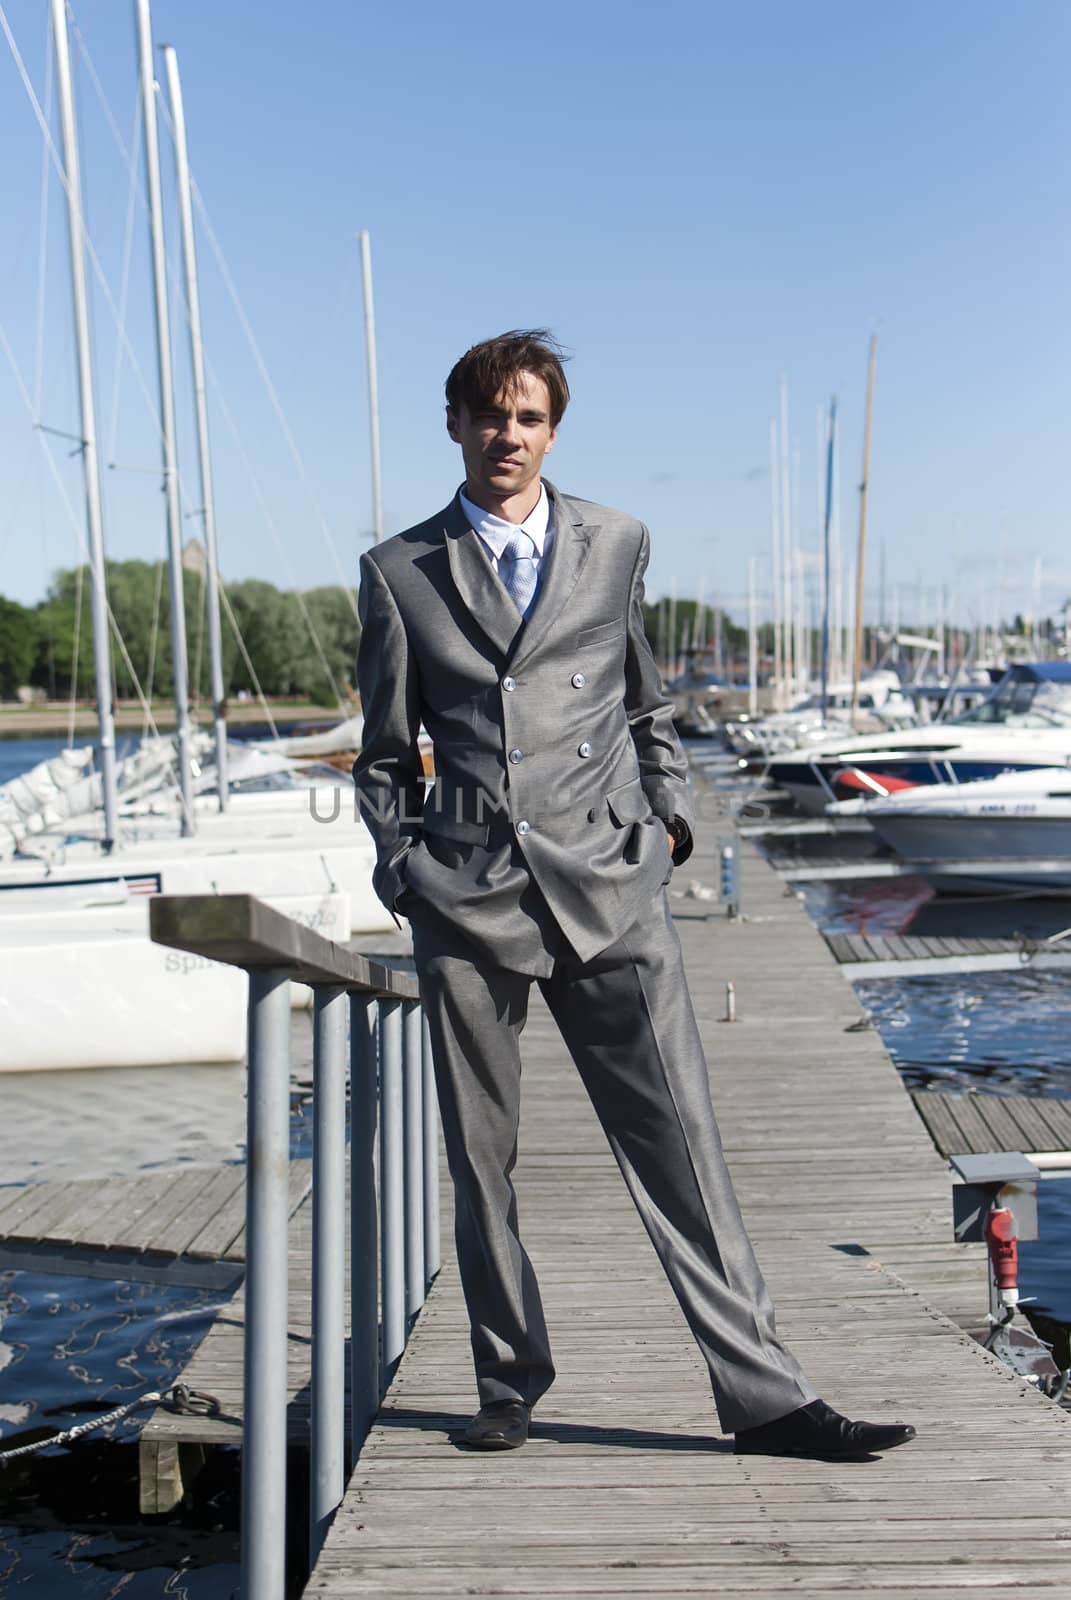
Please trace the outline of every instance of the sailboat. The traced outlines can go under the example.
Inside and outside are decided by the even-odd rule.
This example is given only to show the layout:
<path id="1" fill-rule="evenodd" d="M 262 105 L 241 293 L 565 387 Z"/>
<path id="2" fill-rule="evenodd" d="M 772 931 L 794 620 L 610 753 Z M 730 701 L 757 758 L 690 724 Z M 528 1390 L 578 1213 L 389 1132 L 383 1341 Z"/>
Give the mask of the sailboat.
<path id="1" fill-rule="evenodd" d="M 842 801 L 828 808 L 833 816 L 864 814 L 879 839 L 900 856 L 909 872 L 924 877 L 938 893 L 991 895 L 1012 892 L 1060 899 L 1071 896 L 1071 774 L 1066 767 L 1042 767 L 968 782 L 913 786 L 867 800 Z"/>
<path id="2" fill-rule="evenodd" d="M 148 940 L 148 898 L 155 893 L 251 893 L 332 935 L 395 929 L 370 886 L 375 851 L 361 821 L 342 806 L 340 773 L 281 753 L 250 751 L 236 772 L 217 716 L 215 773 L 203 739 L 190 729 L 181 630 L 173 637 L 178 721 L 178 786 L 169 797 L 160 780 L 174 760 L 170 740 L 146 741 L 130 766 L 115 758 L 102 519 L 85 269 L 84 223 L 64 0 L 50 0 L 63 144 L 94 614 L 94 642 L 100 734 L 98 775 L 75 755 L 19 780 L 19 797 L 0 794 L 0 911 L 0 1071 L 56 1066 L 235 1060 L 244 1053 L 244 978 L 206 963 L 183 963 Z M 180 629 L 183 615 L 166 292 L 148 0 L 136 2 L 149 186 L 165 478 L 172 576 L 172 621 Z M 182 128 L 176 61 L 168 61 L 177 128 Z M 216 631 L 213 694 L 222 710 Z M 179 163 L 188 216 L 188 170 L 183 149 Z M 194 257 L 187 240 L 187 284 L 195 283 Z M 206 486 L 207 436 L 202 434 L 202 489 Z M 196 289 L 188 292 L 192 321 L 196 314 Z M 195 388 L 204 379 L 195 361 Z"/>

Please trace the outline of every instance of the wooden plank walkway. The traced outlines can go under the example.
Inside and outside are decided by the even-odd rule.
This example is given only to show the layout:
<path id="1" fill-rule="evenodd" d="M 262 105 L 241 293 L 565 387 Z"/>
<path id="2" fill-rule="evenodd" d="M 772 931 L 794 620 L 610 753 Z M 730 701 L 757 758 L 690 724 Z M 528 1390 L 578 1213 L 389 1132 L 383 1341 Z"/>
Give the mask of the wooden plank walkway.
<path id="1" fill-rule="evenodd" d="M 238 1284 L 245 1260 L 245 1165 L 236 1163 L 217 1167 L 194 1166 L 183 1172 L 155 1173 L 137 1177 L 50 1182 L 0 1189 L 0 1267 L 221 1288 Z M 290 1165 L 290 1208 L 293 1215 L 311 1191 L 311 1162 L 297 1160 Z"/>
<path id="2" fill-rule="evenodd" d="M 242 1350 L 245 1318 L 244 1283 L 218 1312 L 209 1331 L 184 1370 L 181 1381 L 190 1388 L 213 1395 L 220 1403 L 219 1415 L 179 1414 L 158 1408 L 152 1412 L 142 1430 L 139 1445 L 140 1504 L 143 1514 L 173 1511 L 191 1482 L 208 1449 L 218 1445 L 241 1446 L 243 1415 Z M 288 1232 L 288 1313 L 287 1432 L 292 1441 L 307 1442 L 309 1430 L 309 1391 L 311 1364 L 311 1241 L 312 1227 L 311 1162 L 290 1162 L 290 1198 L 292 1209 Z M 229 1249 L 232 1260 L 237 1252 L 244 1263 L 244 1166 L 239 1199 L 243 1208 L 243 1226 Z"/>
<path id="3" fill-rule="evenodd" d="M 848 857 L 843 858 L 815 857 L 805 866 L 798 857 L 787 864 L 775 858 L 773 863 L 786 882 L 828 881 L 899 878 L 910 873 L 911 868 L 900 861 L 891 859 Z"/>
<path id="4" fill-rule="evenodd" d="M 972 972 L 1014 970 L 1028 966 L 1033 969 L 1071 969 L 1071 947 L 1066 943 L 1014 939 L 927 937 L 912 935 L 826 935 L 826 943 L 850 980 L 935 974 L 943 972 Z"/>
<path id="5" fill-rule="evenodd" d="M 931 1090 L 912 1091 L 911 1098 L 934 1143 L 943 1155 L 1000 1151 L 1017 1151 L 1027 1155 L 1037 1152 L 1071 1152 L 1071 1101 L 1045 1097 L 1009 1096 L 982 1093 L 954 1094 Z"/>
<path id="6" fill-rule="evenodd" d="M 523 1229 L 543 1286 L 560 1378 L 538 1409 L 531 1443 L 518 1453 L 466 1454 L 449 1442 L 475 1406 L 462 1296 L 449 1252 L 305 1593 L 318 1596 L 558 1596 L 711 1595 L 731 1600 L 842 1593 L 894 1600 L 995 1600 L 1012 1588 L 1065 1592 L 1069 1567 L 1068 1418 L 982 1351 L 953 1321 L 985 1315 L 985 1274 L 976 1247 L 951 1245 L 950 1178 L 875 1032 L 853 1030 L 861 1009 L 822 940 L 774 872 L 745 847 L 742 856 L 744 922 L 732 924 L 682 897 L 674 902 L 730 1163 L 778 1308 L 779 1326 L 827 1398 L 853 1415 L 914 1421 L 919 1440 L 873 1464 L 839 1465 L 736 1457 L 719 1434 L 702 1366 L 547 1012 L 535 994 L 524 1039 L 525 1101 L 517 1178 Z M 680 878 L 716 881 L 712 822 Z M 739 1022 L 723 1024 L 725 981 L 735 979 Z"/>
<path id="7" fill-rule="evenodd" d="M 744 839 L 763 839 L 768 850 L 776 849 L 778 844 L 800 839 L 832 838 L 856 835 L 865 838 L 875 838 L 871 825 L 865 817 L 841 818 L 800 817 L 793 814 L 783 817 L 775 816 L 761 822 L 744 822 L 739 829 L 739 836 Z M 764 790 L 757 798 L 757 803 L 769 802 L 769 792 Z M 824 859 L 815 864 L 824 864 Z"/>

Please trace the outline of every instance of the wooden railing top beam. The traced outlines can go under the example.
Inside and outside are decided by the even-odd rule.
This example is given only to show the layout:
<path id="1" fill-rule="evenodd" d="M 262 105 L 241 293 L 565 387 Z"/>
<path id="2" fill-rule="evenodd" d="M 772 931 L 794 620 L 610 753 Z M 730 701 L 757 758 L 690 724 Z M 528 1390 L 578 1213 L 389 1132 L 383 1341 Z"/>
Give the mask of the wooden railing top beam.
<path id="1" fill-rule="evenodd" d="M 150 900 L 150 932 L 153 942 L 241 968 L 285 967 L 293 979 L 308 984 L 329 984 L 374 994 L 380 999 L 419 1000 L 417 979 L 353 952 L 297 922 L 248 893 L 222 895 L 159 895 Z"/>

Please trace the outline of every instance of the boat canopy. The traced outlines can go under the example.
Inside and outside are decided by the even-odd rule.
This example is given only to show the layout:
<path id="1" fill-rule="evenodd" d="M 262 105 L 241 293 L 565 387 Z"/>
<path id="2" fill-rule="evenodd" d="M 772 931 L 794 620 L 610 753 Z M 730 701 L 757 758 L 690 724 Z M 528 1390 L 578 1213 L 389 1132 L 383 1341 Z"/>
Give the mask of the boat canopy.
<path id="1" fill-rule="evenodd" d="M 949 721 L 955 724 L 999 724 L 1024 728 L 1071 727 L 1071 663 L 1064 660 L 1016 664 L 1007 671 L 990 697 L 973 709 Z"/>
<path id="2" fill-rule="evenodd" d="M 1049 682 L 1071 684 L 1071 661 L 1063 660 L 1054 660 L 1032 663 L 1022 663 L 1011 667 L 1006 675 L 1005 682 L 1009 678 L 1017 678 L 1023 681 Z"/>

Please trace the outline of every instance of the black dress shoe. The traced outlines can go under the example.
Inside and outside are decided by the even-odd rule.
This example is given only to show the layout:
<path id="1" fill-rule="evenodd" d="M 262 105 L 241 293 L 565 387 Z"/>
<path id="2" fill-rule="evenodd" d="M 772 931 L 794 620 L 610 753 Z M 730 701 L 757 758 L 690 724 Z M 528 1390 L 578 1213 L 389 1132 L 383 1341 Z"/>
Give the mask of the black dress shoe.
<path id="1" fill-rule="evenodd" d="M 735 1453 L 804 1457 L 828 1460 L 860 1458 L 890 1449 L 916 1437 L 916 1428 L 905 1424 L 884 1425 L 849 1420 L 835 1411 L 822 1400 L 817 1400 L 769 1423 L 736 1431 L 735 1438 Z"/>
<path id="2" fill-rule="evenodd" d="M 506 1400 L 485 1405 L 472 1420 L 461 1436 L 462 1442 L 472 1449 L 500 1450 L 517 1448 L 527 1443 L 531 1408 L 522 1401 Z"/>

